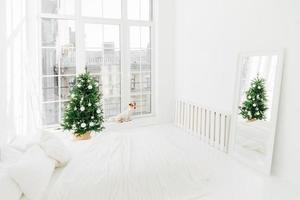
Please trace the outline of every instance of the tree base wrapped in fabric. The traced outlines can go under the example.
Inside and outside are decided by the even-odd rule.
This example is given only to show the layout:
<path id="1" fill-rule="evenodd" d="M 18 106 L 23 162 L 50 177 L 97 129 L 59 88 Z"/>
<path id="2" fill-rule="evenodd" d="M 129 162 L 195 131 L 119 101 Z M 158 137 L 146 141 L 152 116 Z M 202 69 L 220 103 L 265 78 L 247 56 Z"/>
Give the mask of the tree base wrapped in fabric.
<path id="1" fill-rule="evenodd" d="M 74 134 L 74 140 L 80 141 L 81 140 L 87 140 L 91 139 L 91 132 L 90 131 L 83 134 L 79 135 L 78 134 Z"/>

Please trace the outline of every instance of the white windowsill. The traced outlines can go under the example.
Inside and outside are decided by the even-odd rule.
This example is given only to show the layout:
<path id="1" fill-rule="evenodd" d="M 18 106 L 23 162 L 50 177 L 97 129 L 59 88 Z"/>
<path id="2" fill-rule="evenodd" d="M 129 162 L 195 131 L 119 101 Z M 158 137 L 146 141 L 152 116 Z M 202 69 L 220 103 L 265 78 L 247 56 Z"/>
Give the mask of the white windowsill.
<path id="1" fill-rule="evenodd" d="M 156 114 L 149 114 L 147 115 L 140 116 L 134 117 L 132 117 L 132 120 L 128 122 L 121 123 L 115 122 L 104 122 L 104 125 L 105 129 L 103 130 L 115 131 L 123 129 L 128 129 L 147 126 L 153 125 L 158 123 L 157 122 L 155 115 Z M 63 129 L 57 125 L 56 126 L 46 127 L 43 128 L 46 130 L 56 132 L 63 132 Z M 66 133 L 68 132 L 67 130 Z"/>

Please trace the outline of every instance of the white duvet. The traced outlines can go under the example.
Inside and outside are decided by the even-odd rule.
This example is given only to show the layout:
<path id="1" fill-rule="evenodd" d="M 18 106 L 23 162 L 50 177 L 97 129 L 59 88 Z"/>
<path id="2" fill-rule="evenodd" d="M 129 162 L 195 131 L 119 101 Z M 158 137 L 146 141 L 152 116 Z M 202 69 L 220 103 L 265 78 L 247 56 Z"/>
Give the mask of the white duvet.
<path id="1" fill-rule="evenodd" d="M 52 200 L 188 200 L 205 199 L 208 195 L 207 184 L 208 186 L 211 170 L 205 166 L 209 166 L 207 157 L 199 154 L 199 150 L 197 146 L 200 142 L 190 143 L 191 137 L 186 135 L 171 133 L 172 129 L 167 132 L 157 132 L 152 129 L 143 128 L 124 132 L 105 133 L 97 136 L 87 143 L 87 148 L 73 156 L 72 160 L 66 166 L 45 198 Z M 80 142 L 72 146 L 81 145 Z"/>

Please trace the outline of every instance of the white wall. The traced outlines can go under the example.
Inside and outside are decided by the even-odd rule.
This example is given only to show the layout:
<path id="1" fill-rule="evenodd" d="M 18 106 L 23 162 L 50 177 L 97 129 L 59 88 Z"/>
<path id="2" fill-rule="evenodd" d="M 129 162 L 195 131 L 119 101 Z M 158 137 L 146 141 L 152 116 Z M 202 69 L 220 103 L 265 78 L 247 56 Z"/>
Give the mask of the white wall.
<path id="1" fill-rule="evenodd" d="M 212 106 L 225 110 L 231 110 L 234 97 L 234 85 L 237 66 L 237 56 L 240 51 L 252 51 L 285 48 L 286 53 L 279 113 L 279 117 L 274 159 L 274 174 L 300 185 L 300 133 L 298 125 L 300 121 L 300 95 L 299 91 L 300 79 L 300 0 L 176 0 L 175 48 L 176 82 L 176 97 L 188 99 L 205 105 Z"/>
<path id="2" fill-rule="evenodd" d="M 156 102 L 156 113 L 157 119 L 159 123 L 170 122 L 173 120 L 174 114 L 175 100 L 174 96 L 175 86 L 174 77 L 175 79 L 174 60 L 174 9 L 175 5 L 173 0 L 155 0 L 155 4 L 156 30 L 155 31 L 156 38 L 155 47 L 156 51 L 155 56 L 156 63 L 155 64 L 155 82 L 156 88 L 155 92 Z"/>

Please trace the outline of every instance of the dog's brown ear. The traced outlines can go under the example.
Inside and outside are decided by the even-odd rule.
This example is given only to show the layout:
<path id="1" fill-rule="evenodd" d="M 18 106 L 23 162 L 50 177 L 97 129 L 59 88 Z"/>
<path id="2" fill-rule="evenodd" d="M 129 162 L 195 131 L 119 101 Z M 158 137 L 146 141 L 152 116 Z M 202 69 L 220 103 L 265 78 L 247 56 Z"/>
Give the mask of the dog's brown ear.
<path id="1" fill-rule="evenodd" d="M 136 102 L 133 102 L 133 105 L 136 106 Z"/>

